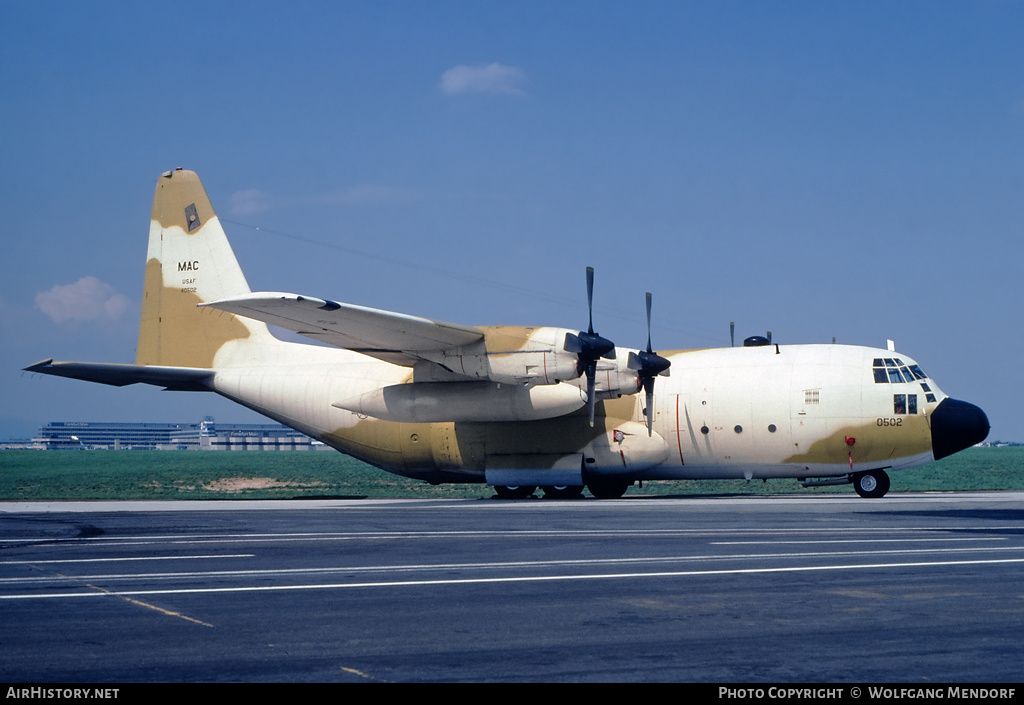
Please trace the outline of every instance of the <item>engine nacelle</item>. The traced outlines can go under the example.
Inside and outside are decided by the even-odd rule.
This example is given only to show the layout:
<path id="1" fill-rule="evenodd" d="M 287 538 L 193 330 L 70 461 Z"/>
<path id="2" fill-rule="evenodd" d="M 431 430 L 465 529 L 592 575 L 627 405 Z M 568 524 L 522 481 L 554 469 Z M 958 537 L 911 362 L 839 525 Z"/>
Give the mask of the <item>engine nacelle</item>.
<path id="1" fill-rule="evenodd" d="M 423 357 L 458 375 L 495 382 L 519 385 L 551 385 L 577 378 L 581 372 L 577 369 L 577 354 L 565 351 L 563 347 L 566 333 L 573 332 L 565 328 L 493 326 L 480 328 L 485 332 L 484 340 L 475 344 L 437 353 L 423 353 Z"/>
<path id="2" fill-rule="evenodd" d="M 642 386 L 637 371 L 627 368 L 630 349 L 616 348 L 616 359 L 610 360 L 604 359 L 598 360 L 595 378 L 595 394 L 598 400 L 607 399 L 612 399 L 627 395 L 635 394 L 641 390 Z M 580 387 L 585 393 L 586 387 L 586 378 L 579 378 L 569 383 Z"/>
<path id="3" fill-rule="evenodd" d="M 577 353 L 565 351 L 566 334 L 577 335 L 578 331 L 563 328 L 495 326 L 481 328 L 485 334 L 484 341 L 456 349 L 422 354 L 424 358 L 459 376 L 521 386 L 550 385 L 567 382 L 585 391 L 586 385 Z M 615 360 L 598 359 L 595 380 L 595 392 L 598 399 L 609 399 L 636 393 L 642 388 L 637 371 L 628 369 L 629 349 L 617 349 Z M 443 380 L 417 377 L 417 381 L 441 381 Z"/>

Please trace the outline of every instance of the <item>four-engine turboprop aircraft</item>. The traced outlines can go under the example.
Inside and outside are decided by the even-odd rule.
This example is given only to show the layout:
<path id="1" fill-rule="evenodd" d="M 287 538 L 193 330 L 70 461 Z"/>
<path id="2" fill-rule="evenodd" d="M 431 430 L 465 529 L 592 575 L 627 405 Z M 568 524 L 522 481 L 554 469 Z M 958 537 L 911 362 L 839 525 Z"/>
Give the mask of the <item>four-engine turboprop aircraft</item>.
<path id="1" fill-rule="evenodd" d="M 721 478 L 798 478 L 808 484 L 852 484 L 861 496 L 881 497 L 889 489 L 887 471 L 923 465 L 982 441 L 989 431 L 988 419 L 979 407 L 947 397 L 912 358 L 890 350 L 838 345 L 782 345 L 751 337 L 743 347 L 665 352 L 622 349 L 593 331 L 561 328 L 457 325 L 291 293 L 252 293 L 197 175 L 180 169 L 159 176 L 152 212 L 136 365 L 43 361 L 26 370 L 119 386 L 143 382 L 172 390 L 213 391 L 388 472 L 432 482 L 475 482 L 492 484 L 500 497 L 524 497 L 543 486 L 545 497 L 577 496 L 585 485 L 595 497 L 620 497 L 632 483 L 645 480 Z M 272 335 L 267 323 L 295 331 L 329 346 L 282 341 Z M 593 272 L 588 269 L 588 297 L 592 302 Z"/>

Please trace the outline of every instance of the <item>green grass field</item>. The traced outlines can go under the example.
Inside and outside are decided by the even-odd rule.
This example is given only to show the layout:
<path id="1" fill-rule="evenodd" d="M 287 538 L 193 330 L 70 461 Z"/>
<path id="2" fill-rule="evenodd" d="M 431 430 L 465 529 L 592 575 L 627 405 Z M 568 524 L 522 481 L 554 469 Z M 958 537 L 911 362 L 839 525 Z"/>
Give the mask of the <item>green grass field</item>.
<path id="1" fill-rule="evenodd" d="M 0 500 L 336 498 L 406 498 L 415 497 L 484 498 L 493 496 L 493 491 L 483 484 L 448 484 L 436 486 L 392 475 L 336 452 L 71 451 L 8 451 L 0 451 Z M 891 474 L 893 491 L 1024 490 L 1024 447 L 973 448 L 931 465 Z M 803 488 L 794 480 L 744 481 L 740 480 L 714 481 L 664 481 L 644 483 L 642 491 L 634 487 L 629 493 L 668 495 L 740 495 L 854 493 L 851 486 Z"/>

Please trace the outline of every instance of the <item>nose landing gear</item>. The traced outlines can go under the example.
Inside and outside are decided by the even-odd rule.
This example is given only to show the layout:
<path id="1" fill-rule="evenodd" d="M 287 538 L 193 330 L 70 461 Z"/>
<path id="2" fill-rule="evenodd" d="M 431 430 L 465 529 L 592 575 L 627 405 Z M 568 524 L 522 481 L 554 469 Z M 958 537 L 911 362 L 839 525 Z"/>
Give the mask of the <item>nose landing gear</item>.
<path id="1" fill-rule="evenodd" d="M 879 498 L 884 496 L 888 491 L 890 487 L 890 479 L 885 471 L 878 469 L 855 474 L 852 479 L 855 490 L 859 496 L 866 498 Z"/>

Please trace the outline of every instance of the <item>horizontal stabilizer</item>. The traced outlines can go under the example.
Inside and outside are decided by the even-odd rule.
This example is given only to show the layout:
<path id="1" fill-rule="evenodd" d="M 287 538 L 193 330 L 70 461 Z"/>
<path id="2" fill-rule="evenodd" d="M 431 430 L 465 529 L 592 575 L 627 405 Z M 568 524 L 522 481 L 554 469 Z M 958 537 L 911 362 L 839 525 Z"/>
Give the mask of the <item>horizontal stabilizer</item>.
<path id="1" fill-rule="evenodd" d="M 338 347 L 393 361 L 404 353 L 409 356 L 399 364 L 413 365 L 418 358 L 415 353 L 453 349 L 481 341 L 485 335 L 477 328 L 440 322 L 424 318 L 289 293 L 259 292 L 231 298 L 200 304 L 281 327 Z"/>
<path id="2" fill-rule="evenodd" d="M 171 391 L 210 391 L 214 370 L 193 368 L 101 363 L 65 362 L 48 359 L 25 368 L 25 371 L 64 377 L 105 384 L 118 387 L 140 383 L 162 386 Z"/>

